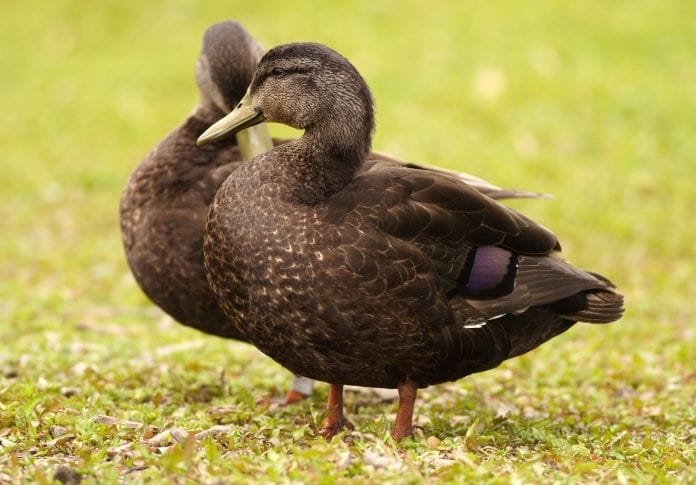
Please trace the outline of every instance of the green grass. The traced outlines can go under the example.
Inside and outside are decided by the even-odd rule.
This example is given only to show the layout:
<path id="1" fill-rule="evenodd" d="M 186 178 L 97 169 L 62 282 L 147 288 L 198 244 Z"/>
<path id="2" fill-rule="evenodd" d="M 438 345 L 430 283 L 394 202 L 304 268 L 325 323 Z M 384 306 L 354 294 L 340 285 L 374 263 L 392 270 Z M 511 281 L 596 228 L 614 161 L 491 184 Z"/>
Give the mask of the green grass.
<path id="1" fill-rule="evenodd" d="M 185 483 L 226 481 L 410 482 L 487 480 L 493 482 L 696 482 L 696 391 L 694 310 L 696 262 L 694 211 L 696 204 L 696 7 L 688 1 L 558 2 L 339 2 L 326 6 L 281 2 L 104 2 L 66 1 L 5 3 L 0 23 L 0 339 L 0 482 L 50 482 L 61 464 L 79 473 L 87 483 L 166 481 Z M 124 181 L 139 159 L 189 112 L 197 99 L 192 72 L 203 30 L 213 21 L 237 17 L 267 46 L 298 39 L 326 42 L 352 59 L 372 86 L 379 112 L 375 148 L 415 160 L 474 173 L 502 185 L 554 193 L 554 201 L 521 201 L 515 205 L 559 234 L 569 260 L 612 277 L 628 298 L 625 319 L 609 326 L 580 325 L 530 354 L 506 363 L 496 370 L 422 392 L 416 406 L 418 429 L 415 439 L 397 445 L 387 438 L 394 406 L 367 394 L 349 394 L 346 409 L 359 430 L 327 443 L 315 436 L 327 390 L 321 385 L 315 397 L 295 408 L 272 410 L 256 404 L 258 396 L 279 394 L 289 385 L 288 373 L 250 347 L 204 336 L 170 322 L 141 295 L 124 264 L 117 224 L 117 204 Z"/>

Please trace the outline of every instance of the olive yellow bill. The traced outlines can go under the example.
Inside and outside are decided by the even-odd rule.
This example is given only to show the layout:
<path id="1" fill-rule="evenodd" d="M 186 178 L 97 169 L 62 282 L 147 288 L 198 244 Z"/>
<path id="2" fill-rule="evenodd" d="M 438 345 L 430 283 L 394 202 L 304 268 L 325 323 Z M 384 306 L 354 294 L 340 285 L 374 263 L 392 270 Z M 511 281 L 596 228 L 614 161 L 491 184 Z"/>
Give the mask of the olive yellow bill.
<path id="1" fill-rule="evenodd" d="M 253 108 L 251 102 L 251 98 L 248 91 L 233 111 L 209 127 L 197 140 L 197 145 L 201 146 L 211 142 L 226 138 L 235 134 L 242 130 L 263 122 L 265 118 L 262 112 Z"/>

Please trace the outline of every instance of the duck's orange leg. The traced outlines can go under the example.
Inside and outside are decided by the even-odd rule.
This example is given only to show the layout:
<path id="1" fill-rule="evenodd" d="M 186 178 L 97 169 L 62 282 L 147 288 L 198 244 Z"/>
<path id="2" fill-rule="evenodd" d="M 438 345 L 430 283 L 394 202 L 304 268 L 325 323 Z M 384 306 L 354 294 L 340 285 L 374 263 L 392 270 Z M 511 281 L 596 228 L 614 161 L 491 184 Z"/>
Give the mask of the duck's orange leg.
<path id="1" fill-rule="evenodd" d="M 417 395 L 417 387 L 412 381 L 407 381 L 398 385 L 399 402 L 399 406 L 392 432 L 392 436 L 394 440 L 399 441 L 406 437 L 411 435 L 413 430 L 413 414 L 414 406 Z"/>
<path id="2" fill-rule="evenodd" d="M 320 434 L 327 439 L 330 439 L 345 427 L 353 429 L 353 425 L 345 417 L 343 413 L 343 385 L 339 384 L 331 384 L 329 394 L 327 406 L 328 415 L 322 424 Z"/>

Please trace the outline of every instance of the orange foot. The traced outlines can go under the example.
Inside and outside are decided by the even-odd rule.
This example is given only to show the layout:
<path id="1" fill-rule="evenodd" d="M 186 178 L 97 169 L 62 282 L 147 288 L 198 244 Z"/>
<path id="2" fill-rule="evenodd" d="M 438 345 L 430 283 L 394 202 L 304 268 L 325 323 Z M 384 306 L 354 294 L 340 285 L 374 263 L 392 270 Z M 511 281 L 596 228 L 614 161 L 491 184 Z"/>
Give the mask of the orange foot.
<path id="1" fill-rule="evenodd" d="M 309 397 L 308 395 L 302 393 L 295 390 L 291 390 L 287 392 L 284 401 L 284 405 L 289 405 L 296 404 Z"/>
<path id="2" fill-rule="evenodd" d="M 323 437 L 329 440 L 343 429 L 346 428 L 350 430 L 354 430 L 354 426 L 346 417 L 342 417 L 338 419 L 331 419 L 327 418 L 323 421 L 322 426 L 319 432 Z"/>

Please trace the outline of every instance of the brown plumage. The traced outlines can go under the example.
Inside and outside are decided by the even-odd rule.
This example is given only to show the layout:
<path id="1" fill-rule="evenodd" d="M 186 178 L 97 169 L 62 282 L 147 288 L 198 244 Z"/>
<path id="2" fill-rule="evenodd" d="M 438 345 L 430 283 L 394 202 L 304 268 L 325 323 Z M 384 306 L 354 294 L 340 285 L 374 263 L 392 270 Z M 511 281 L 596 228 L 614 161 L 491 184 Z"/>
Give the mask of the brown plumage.
<path id="1" fill-rule="evenodd" d="M 209 206 L 220 185 L 242 162 L 242 154 L 235 138 L 204 147 L 196 147 L 196 139 L 209 125 L 219 119 L 239 102 L 248 86 L 257 63 L 263 53 L 261 46 L 236 22 L 223 22 L 211 26 L 206 32 L 196 70 L 196 78 L 200 93 L 200 103 L 189 117 L 160 143 L 136 168 L 123 192 L 120 208 L 120 221 L 125 254 L 136 281 L 150 299 L 178 322 L 212 335 L 241 340 L 246 340 L 230 323 L 217 302 L 207 280 L 203 260 L 203 233 Z M 530 197 L 536 194 L 521 191 L 501 189 L 480 179 L 464 174 L 450 174 L 466 181 L 472 186 L 494 197 Z M 311 391 L 311 381 L 296 379 L 287 399 L 292 401 Z M 390 160 L 396 167 L 402 164 L 396 160 Z"/>
<path id="2" fill-rule="evenodd" d="M 228 22 L 214 25 L 206 32 L 196 71 L 196 78 L 200 93 L 200 103 L 189 117 L 162 141 L 137 167 L 130 177 L 121 198 L 120 219 L 123 243 L 128 262 L 137 282 L 150 299 L 179 322 L 214 335 L 240 339 L 241 335 L 232 327 L 218 305 L 206 279 L 202 256 L 203 231 L 209 206 L 222 181 L 241 164 L 242 157 L 235 139 L 203 147 L 197 147 L 195 141 L 205 127 L 217 120 L 241 99 L 258 60 L 263 52 L 253 39 L 238 24 Z"/>
<path id="3" fill-rule="evenodd" d="M 201 136 L 199 144 L 227 136 L 240 127 L 267 119 L 305 130 L 303 136 L 253 159 L 229 176 L 216 195 L 208 219 L 204 244 L 205 262 L 213 289 L 235 328 L 253 344 L 293 372 L 331 383 L 329 412 L 322 434 L 332 436 L 344 423 L 340 395 L 343 384 L 399 388 L 400 408 L 392 434 L 397 440 L 411 433 L 412 410 L 417 388 L 448 381 L 497 366 L 504 360 L 526 352 L 582 320 L 599 323 L 614 321 L 622 315 L 623 298 L 606 278 L 574 268 L 559 257 L 560 246 L 553 233 L 513 210 L 504 207 L 451 176 L 380 162 L 367 164 L 374 124 L 372 100 L 366 83 L 348 60 L 323 45 L 299 43 L 272 48 L 260 61 L 247 94 L 234 111 Z"/>

